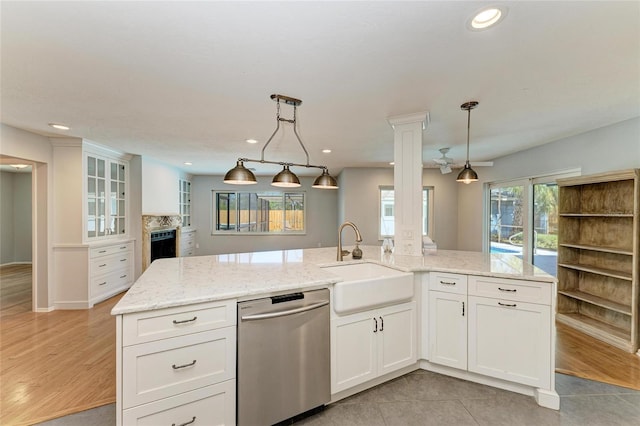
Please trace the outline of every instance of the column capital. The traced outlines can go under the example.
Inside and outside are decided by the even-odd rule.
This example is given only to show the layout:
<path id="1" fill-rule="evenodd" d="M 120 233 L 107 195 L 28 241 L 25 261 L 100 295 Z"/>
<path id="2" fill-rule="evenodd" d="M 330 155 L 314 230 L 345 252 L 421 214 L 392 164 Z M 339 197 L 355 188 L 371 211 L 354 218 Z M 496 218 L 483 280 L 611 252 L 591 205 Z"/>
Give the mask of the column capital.
<path id="1" fill-rule="evenodd" d="M 428 111 L 422 111 L 422 112 L 393 116 L 387 118 L 388 123 L 394 128 L 399 125 L 411 124 L 416 123 L 422 123 L 422 130 L 426 129 L 430 121 L 430 115 Z"/>

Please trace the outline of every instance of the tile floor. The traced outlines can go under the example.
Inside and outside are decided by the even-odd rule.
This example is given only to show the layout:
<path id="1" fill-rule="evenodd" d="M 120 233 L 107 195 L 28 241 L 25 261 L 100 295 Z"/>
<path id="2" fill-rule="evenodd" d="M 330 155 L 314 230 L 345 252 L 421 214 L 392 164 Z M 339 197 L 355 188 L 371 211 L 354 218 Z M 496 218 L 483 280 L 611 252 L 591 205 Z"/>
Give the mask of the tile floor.
<path id="1" fill-rule="evenodd" d="M 538 407 L 533 398 L 425 371 L 419 370 L 406 375 L 328 406 L 324 411 L 296 423 L 295 426 L 396 426 L 463 425 L 520 426 L 574 425 L 587 426 L 640 425 L 640 391 L 628 389 L 556 373 L 556 388 L 561 397 L 561 410 L 556 411 Z M 105 406 L 39 424 L 43 426 L 113 426 L 115 422 L 115 404 Z"/>

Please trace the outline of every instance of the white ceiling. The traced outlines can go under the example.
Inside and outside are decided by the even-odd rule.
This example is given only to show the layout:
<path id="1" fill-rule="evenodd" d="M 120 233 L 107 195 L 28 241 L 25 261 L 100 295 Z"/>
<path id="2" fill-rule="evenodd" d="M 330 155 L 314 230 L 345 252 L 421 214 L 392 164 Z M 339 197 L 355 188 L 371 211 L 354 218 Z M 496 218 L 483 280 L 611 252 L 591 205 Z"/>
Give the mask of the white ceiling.
<path id="1" fill-rule="evenodd" d="M 452 147 L 447 156 L 464 161 L 467 117 L 460 104 L 473 99 L 481 103 L 471 114 L 471 160 L 485 161 L 585 131 L 640 116 L 640 2 L 540 2 L 427 1 L 408 2 L 1 2 L 1 122 L 41 134 L 83 137 L 127 152 L 148 156 L 195 174 L 221 174 L 233 166 L 237 157 L 259 158 L 262 145 L 275 128 L 275 104 L 268 97 L 275 92 L 304 100 L 298 110 L 299 132 L 314 164 L 328 165 L 334 175 L 345 166 L 386 166 L 393 156 L 393 132 L 386 117 L 429 110 L 431 122 L 424 133 L 423 162 L 440 157 L 439 148 Z M 304 163 L 305 157 L 288 126 L 266 150 L 265 159 Z M 488 3 L 508 6 L 507 18 L 491 30 L 473 32 L 466 29 L 466 20 Z M 57 121 L 72 126 L 69 132 L 53 130 L 46 124 Z M 256 165 L 257 174 L 273 172 L 266 165 Z M 247 137 L 260 140 L 256 146 L 245 143 Z M 323 148 L 333 149 L 332 154 L 321 154 Z"/>

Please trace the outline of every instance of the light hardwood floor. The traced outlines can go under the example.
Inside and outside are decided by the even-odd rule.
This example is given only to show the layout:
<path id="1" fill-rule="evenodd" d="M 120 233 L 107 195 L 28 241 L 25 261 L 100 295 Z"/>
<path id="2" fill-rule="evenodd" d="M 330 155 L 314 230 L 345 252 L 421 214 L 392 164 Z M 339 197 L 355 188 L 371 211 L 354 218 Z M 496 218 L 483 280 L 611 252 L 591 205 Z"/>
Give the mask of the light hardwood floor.
<path id="1" fill-rule="evenodd" d="M 2 307 L 0 333 L 0 425 L 28 425 L 49 419 L 115 402 L 115 320 L 110 314 L 111 309 L 122 295 L 116 296 L 88 310 L 64 311 L 55 311 L 48 313 L 31 313 L 31 283 L 30 264 L 21 267 L 0 267 L 0 298 Z M 20 280 L 28 289 L 18 290 Z M 19 294 L 24 297 L 19 303 Z"/>
<path id="2" fill-rule="evenodd" d="M 50 313 L 31 313 L 30 266 L 0 268 L 0 302 L 1 310 L 0 341 L 0 425 L 27 425 L 115 402 L 115 320 L 109 312 L 122 295 L 117 296 L 97 305 L 93 309 L 76 311 L 54 311 Z M 640 390 L 640 357 L 620 350 L 559 324 L 557 334 L 556 366 L 558 372 Z"/>

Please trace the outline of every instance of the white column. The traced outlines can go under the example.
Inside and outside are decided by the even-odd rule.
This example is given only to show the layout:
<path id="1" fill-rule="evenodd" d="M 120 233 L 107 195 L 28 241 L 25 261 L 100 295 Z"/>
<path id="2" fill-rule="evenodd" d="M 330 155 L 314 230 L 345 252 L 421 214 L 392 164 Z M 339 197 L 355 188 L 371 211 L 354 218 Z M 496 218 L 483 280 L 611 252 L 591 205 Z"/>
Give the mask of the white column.
<path id="1" fill-rule="evenodd" d="M 422 256 L 422 164 L 422 133 L 429 120 L 429 112 L 422 112 L 413 114 L 391 117 L 387 119 L 394 130 L 394 200 L 395 234 L 394 238 L 395 254 L 415 256 Z"/>

